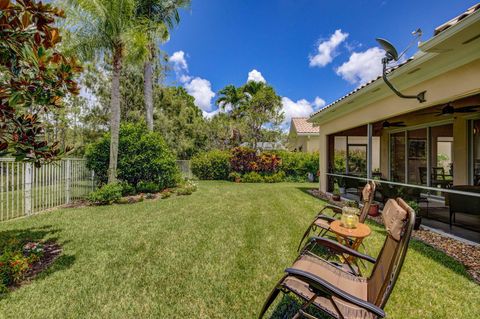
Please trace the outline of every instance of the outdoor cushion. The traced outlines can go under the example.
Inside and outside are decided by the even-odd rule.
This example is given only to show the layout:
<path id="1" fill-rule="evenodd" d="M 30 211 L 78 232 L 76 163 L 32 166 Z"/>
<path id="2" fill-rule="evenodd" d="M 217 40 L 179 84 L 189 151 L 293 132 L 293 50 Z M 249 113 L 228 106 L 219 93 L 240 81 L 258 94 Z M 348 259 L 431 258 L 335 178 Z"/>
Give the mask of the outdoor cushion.
<path id="1" fill-rule="evenodd" d="M 335 297 L 332 297 L 344 318 L 349 319 L 372 319 L 376 317 L 369 312 L 362 308 L 350 303 Z M 308 284 L 300 280 L 293 277 L 288 277 L 283 281 L 282 286 L 286 287 L 291 291 L 300 296 L 306 300 L 313 298 L 313 293 L 310 289 Z M 322 309 L 333 317 L 338 318 L 340 317 L 330 300 L 324 297 L 317 297 L 314 302 L 315 306 Z"/>
<path id="2" fill-rule="evenodd" d="M 303 255 L 293 264 L 292 268 L 308 272 L 317 276 L 343 290 L 346 292 L 364 300 L 367 300 L 367 287 L 365 278 L 359 277 L 344 271 L 324 260 L 308 255 Z"/>
<path id="3" fill-rule="evenodd" d="M 389 199 L 386 204 L 382 212 L 383 219 L 385 227 L 389 235 L 393 238 L 398 241 L 401 239 L 402 232 L 404 227 L 404 222 L 407 217 L 407 212 L 393 199 Z"/>
<path id="4" fill-rule="evenodd" d="M 355 276 L 340 269 L 331 264 L 326 261 L 307 255 L 303 255 L 293 264 L 292 268 L 298 269 L 313 274 L 334 285 L 344 291 L 363 300 L 367 300 L 367 283 L 365 278 Z M 369 312 L 360 307 L 340 299 L 333 297 L 340 311 L 345 318 L 374 318 Z M 308 284 L 294 277 L 289 276 L 280 284 L 308 301 L 314 295 Z M 314 302 L 316 306 L 323 309 L 334 317 L 339 317 L 339 315 L 329 299 L 322 297 L 317 297 Z"/>

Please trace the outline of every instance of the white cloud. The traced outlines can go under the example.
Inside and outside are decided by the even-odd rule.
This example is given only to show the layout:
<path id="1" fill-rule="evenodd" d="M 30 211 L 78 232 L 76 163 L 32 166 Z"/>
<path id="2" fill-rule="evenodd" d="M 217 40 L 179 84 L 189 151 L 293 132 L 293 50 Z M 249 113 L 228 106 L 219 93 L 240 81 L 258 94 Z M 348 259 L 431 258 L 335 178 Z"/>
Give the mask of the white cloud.
<path id="1" fill-rule="evenodd" d="M 264 77 L 262 76 L 261 72 L 260 72 L 255 69 L 254 69 L 248 73 L 248 77 L 247 82 L 251 81 L 260 82 L 266 83 L 266 81 Z"/>
<path id="2" fill-rule="evenodd" d="M 372 47 L 365 51 L 352 53 L 348 61 L 342 64 L 336 71 L 337 74 L 347 81 L 353 84 L 363 84 L 381 75 L 382 71 L 382 65 L 381 60 L 385 54 L 383 50 L 377 47 Z"/>
<path id="3" fill-rule="evenodd" d="M 323 67 L 330 63 L 333 59 L 335 55 L 335 50 L 341 43 L 345 41 L 348 36 L 348 33 L 344 33 L 341 29 L 337 29 L 330 37 L 329 40 L 321 42 L 318 46 L 318 52 L 313 56 L 309 57 L 311 67 Z"/>
<path id="4" fill-rule="evenodd" d="M 172 63 L 174 68 L 175 72 L 179 72 L 184 70 L 187 71 L 188 69 L 188 64 L 187 64 L 184 51 L 176 51 L 178 52 L 174 52 L 172 56 L 169 58 L 169 62 Z"/>
<path id="5" fill-rule="evenodd" d="M 314 104 L 316 108 L 321 108 L 325 106 L 326 104 L 325 100 L 324 100 L 317 96 L 314 101 Z"/>
<path id="6" fill-rule="evenodd" d="M 194 97 L 195 101 L 195 105 L 196 105 L 204 111 L 207 112 L 212 112 L 212 100 L 216 94 L 212 90 L 210 81 L 198 77 L 194 77 L 190 82 L 185 83 L 184 87 L 190 95 Z"/>
<path id="7" fill-rule="evenodd" d="M 192 79 L 192 77 L 188 75 L 182 74 L 181 76 L 180 74 L 179 81 L 182 83 L 186 83 L 191 81 Z"/>

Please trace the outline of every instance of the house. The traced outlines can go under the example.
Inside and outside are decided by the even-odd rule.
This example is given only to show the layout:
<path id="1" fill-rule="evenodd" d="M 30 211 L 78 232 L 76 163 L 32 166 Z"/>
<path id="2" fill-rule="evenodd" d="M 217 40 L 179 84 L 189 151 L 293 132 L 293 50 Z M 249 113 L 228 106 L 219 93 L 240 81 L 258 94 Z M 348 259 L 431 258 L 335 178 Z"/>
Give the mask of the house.
<path id="1" fill-rule="evenodd" d="M 403 187 L 403 192 L 410 188 L 420 204 L 424 223 L 472 240 L 480 241 L 480 208 L 468 203 L 476 203 L 480 186 L 480 2 L 460 15 L 436 28 L 431 38 L 419 44 L 419 50 L 413 57 L 401 63 L 388 73 L 388 78 L 398 90 L 407 95 L 414 95 L 426 90 L 426 101 L 422 103 L 415 99 L 400 98 L 388 87 L 382 77 L 370 81 L 311 115 L 308 122 L 319 127 L 320 187 L 321 191 L 331 191 L 337 177 L 357 180 L 376 177 L 384 181 L 382 187 Z M 365 163 L 347 156 L 341 151 L 352 148 L 366 153 Z M 456 208 L 459 202 L 467 207 Z"/>
<path id="2" fill-rule="evenodd" d="M 304 117 L 297 117 L 291 119 L 290 129 L 288 137 L 288 146 L 289 150 L 293 151 L 306 152 L 318 152 L 320 145 L 320 135 L 319 128 L 308 122 L 308 118 Z"/>
<path id="3" fill-rule="evenodd" d="M 256 149 L 263 151 L 274 151 L 283 150 L 285 149 L 284 145 L 280 142 L 268 142 L 260 141 L 258 142 L 257 143 L 257 147 Z M 252 147 L 250 143 L 246 142 L 243 143 L 239 145 L 241 146 L 244 147 Z"/>

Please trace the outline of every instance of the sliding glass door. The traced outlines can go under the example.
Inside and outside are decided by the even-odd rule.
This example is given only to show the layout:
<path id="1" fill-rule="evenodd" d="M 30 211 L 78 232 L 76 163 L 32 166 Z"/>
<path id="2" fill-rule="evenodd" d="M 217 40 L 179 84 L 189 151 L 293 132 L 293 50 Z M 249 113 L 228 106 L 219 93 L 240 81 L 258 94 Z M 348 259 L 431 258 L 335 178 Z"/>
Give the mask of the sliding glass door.
<path id="1" fill-rule="evenodd" d="M 395 182 L 399 182 L 403 183 L 406 182 L 405 177 L 405 159 L 406 141 L 406 137 L 405 132 L 400 132 L 398 133 L 394 133 L 390 135 L 390 179 Z"/>
<path id="2" fill-rule="evenodd" d="M 429 186 L 443 188 L 448 188 L 452 185 L 453 179 L 453 147 L 454 143 L 453 136 L 453 124 L 441 125 L 397 132 L 390 135 L 390 176 L 392 181 L 405 183 L 416 185 Z M 476 162 L 476 166 L 477 176 L 480 175 L 480 151 L 477 151 L 478 155 Z M 477 144 L 480 140 L 477 134 L 475 138 Z"/>

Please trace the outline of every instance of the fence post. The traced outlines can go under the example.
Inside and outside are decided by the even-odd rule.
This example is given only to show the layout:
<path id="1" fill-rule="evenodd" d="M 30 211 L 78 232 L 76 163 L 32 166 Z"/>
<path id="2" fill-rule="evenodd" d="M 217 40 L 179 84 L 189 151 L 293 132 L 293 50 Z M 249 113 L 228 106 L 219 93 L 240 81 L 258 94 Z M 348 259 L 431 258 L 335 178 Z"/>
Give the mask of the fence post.
<path id="1" fill-rule="evenodd" d="M 27 162 L 25 165 L 24 186 L 24 203 L 25 215 L 29 216 L 32 212 L 32 194 L 33 172 L 33 167 L 32 163 Z"/>
<path id="2" fill-rule="evenodd" d="M 66 169 L 65 176 L 66 174 L 65 185 L 65 192 L 66 204 L 70 204 L 71 199 L 69 198 L 71 197 L 70 194 L 71 176 L 71 161 L 70 159 L 66 159 Z"/>

